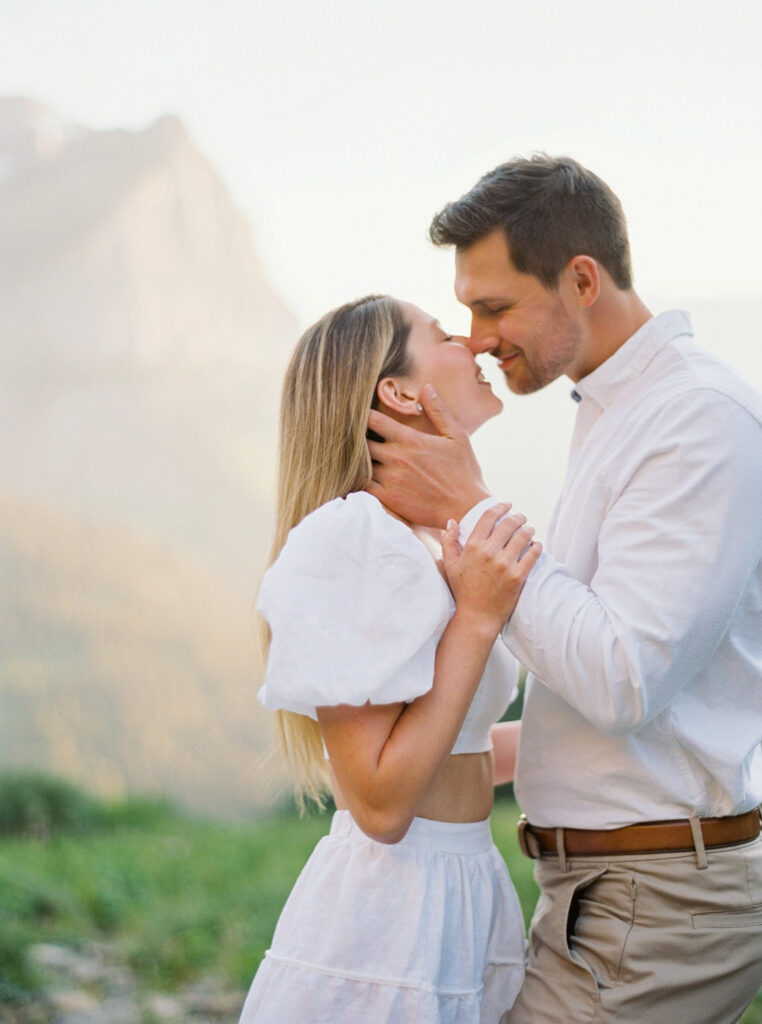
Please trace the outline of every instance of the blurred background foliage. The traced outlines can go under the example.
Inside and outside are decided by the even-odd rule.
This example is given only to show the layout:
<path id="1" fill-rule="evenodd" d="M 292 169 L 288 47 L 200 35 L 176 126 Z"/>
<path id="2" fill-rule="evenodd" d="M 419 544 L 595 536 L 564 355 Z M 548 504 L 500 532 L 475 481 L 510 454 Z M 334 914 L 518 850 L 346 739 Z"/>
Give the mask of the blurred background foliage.
<path id="1" fill-rule="evenodd" d="M 243 995 L 269 942 L 280 910 L 298 874 L 318 839 L 329 830 L 330 810 L 298 817 L 290 801 L 252 822 L 223 822 L 189 814 L 162 800 L 134 798 L 123 802 L 106 802 L 54 777 L 11 773 L 0 778 L 0 1005 L 23 1008 L 46 981 L 26 954 L 37 943 L 57 943 L 79 951 L 94 942 L 109 942 L 144 990 L 172 992 L 200 977 L 211 976 Z M 518 849 L 515 826 L 519 811 L 509 797 L 497 800 L 492 820 L 493 836 L 511 871 L 527 924 L 537 898 L 531 863 Z M 743 1018 L 744 1024 L 762 1023 L 762 994 Z"/>

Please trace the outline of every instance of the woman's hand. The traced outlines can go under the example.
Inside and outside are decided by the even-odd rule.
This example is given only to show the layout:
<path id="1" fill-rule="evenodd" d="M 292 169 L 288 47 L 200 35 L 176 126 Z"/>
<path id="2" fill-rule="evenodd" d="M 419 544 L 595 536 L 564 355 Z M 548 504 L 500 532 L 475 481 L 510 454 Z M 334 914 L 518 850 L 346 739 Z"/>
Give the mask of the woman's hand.
<path id="1" fill-rule="evenodd" d="M 542 546 L 533 540 L 534 529 L 526 525 L 526 517 L 519 513 L 508 513 L 511 506 L 499 503 L 483 514 L 462 551 L 459 546 L 457 522 L 449 521 L 442 542 L 443 561 L 448 583 L 455 599 L 458 615 L 471 617 L 477 627 L 491 633 L 496 637 L 513 612 L 526 579 L 541 554 Z"/>
<path id="2" fill-rule="evenodd" d="M 379 842 L 395 843 L 404 835 L 441 766 L 450 754 L 484 670 L 492 646 L 505 621 L 510 617 L 523 585 L 541 550 L 521 514 L 513 514 L 498 522 L 511 506 L 501 503 L 482 515 L 462 553 L 458 543 L 457 524 L 452 520 L 443 539 L 443 562 L 457 607 L 440 640 L 436 655 L 432 689 L 408 704 L 319 707 L 317 713 L 332 769 L 343 799 L 362 830 Z"/>
<path id="3" fill-rule="evenodd" d="M 501 503 L 482 515 L 462 553 L 458 544 L 457 523 L 450 523 L 443 539 L 443 561 L 457 607 L 440 640 L 436 655 L 432 689 L 408 704 L 320 707 L 316 711 L 334 775 L 347 806 L 362 830 L 381 843 L 397 842 L 405 834 L 436 774 L 452 750 L 497 635 L 512 612 L 523 585 L 541 550 L 521 514 L 513 514 L 498 522 L 510 507 Z"/>

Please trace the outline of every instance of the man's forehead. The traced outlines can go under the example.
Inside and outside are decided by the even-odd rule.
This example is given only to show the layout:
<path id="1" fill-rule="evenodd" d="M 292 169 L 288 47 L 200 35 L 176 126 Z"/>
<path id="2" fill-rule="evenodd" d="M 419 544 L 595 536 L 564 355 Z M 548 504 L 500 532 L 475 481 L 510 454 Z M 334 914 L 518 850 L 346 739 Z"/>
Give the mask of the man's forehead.
<path id="1" fill-rule="evenodd" d="M 475 267 L 458 262 L 456 257 L 456 268 L 454 288 L 458 301 L 467 305 L 492 302 L 505 297 L 505 293 L 508 283 L 506 279 L 506 268 L 502 268 L 488 265 Z"/>
<path id="2" fill-rule="evenodd" d="M 496 230 L 467 248 L 455 248 L 455 294 L 459 301 L 468 306 L 504 301 L 519 275 L 512 263 L 508 243 L 502 231 Z"/>

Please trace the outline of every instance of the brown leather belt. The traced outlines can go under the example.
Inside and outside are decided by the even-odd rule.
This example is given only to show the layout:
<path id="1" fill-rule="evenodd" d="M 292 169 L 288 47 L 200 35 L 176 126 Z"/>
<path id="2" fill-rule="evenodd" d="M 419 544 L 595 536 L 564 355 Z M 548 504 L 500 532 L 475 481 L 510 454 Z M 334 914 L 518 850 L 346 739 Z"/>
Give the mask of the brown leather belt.
<path id="1" fill-rule="evenodd" d="M 695 847 L 690 820 L 670 820 L 641 823 L 611 830 L 558 829 L 531 825 L 522 814 L 518 827 L 520 847 L 526 856 L 535 859 L 545 854 L 558 854 L 557 839 L 561 834 L 565 856 L 601 856 L 689 851 Z M 739 816 L 699 819 L 705 848 L 728 846 L 748 842 L 760 834 L 760 809 L 756 808 Z"/>

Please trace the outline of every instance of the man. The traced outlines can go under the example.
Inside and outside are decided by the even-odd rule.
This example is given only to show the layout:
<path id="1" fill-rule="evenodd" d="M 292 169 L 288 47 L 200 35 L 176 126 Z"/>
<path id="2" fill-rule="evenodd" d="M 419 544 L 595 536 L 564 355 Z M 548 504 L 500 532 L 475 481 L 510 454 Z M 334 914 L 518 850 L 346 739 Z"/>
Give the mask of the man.
<path id="1" fill-rule="evenodd" d="M 573 381 L 577 416 L 566 479 L 540 556 L 502 639 L 529 670 L 516 779 L 516 795 L 526 817 L 522 844 L 536 864 L 541 893 L 530 931 L 530 957 L 525 985 L 504 1024 L 636 1021 L 640 1024 L 719 1024 L 737 1020 L 762 983 L 762 851 L 758 813 L 762 784 L 762 400 L 753 388 L 693 342 L 688 317 L 675 311 L 652 317 L 633 289 L 625 221 L 618 200 L 604 182 L 572 160 L 541 156 L 504 163 L 434 218 L 430 236 L 437 245 L 455 245 L 455 294 L 472 312 L 471 349 L 495 356 L 512 391 L 528 395 L 565 373 Z M 463 538 L 491 499 L 465 436 L 435 395 L 423 400 L 438 435 L 415 433 L 374 413 L 369 424 L 385 441 L 371 443 L 375 494 L 410 521 L 439 526 L 456 516 Z"/>

